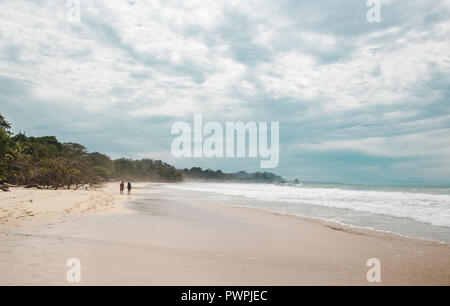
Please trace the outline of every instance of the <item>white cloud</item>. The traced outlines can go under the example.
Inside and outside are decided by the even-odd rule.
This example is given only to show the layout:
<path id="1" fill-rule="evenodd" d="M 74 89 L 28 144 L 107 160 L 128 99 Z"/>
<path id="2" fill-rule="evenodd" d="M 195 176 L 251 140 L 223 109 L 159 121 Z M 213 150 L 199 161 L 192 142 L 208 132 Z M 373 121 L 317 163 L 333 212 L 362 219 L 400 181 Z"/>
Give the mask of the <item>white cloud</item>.
<path id="1" fill-rule="evenodd" d="M 210 120 L 259 120 L 263 118 L 297 126 L 299 132 L 280 141 L 295 144 L 309 138 L 323 144 L 307 148 L 313 150 L 349 149 L 380 156 L 439 156 L 444 161 L 442 152 L 448 153 L 448 137 L 445 133 L 450 121 L 441 114 L 448 110 L 450 63 L 449 53 L 450 22 L 448 1 L 419 1 L 416 5 L 406 1 L 384 1 L 382 9 L 383 23 L 369 25 L 365 19 L 366 7 L 349 1 L 344 4 L 331 1 L 318 4 L 314 2 L 234 1 L 112 1 L 106 0 L 82 1 L 81 23 L 67 23 L 65 1 L 0 1 L 0 76 L 28 86 L 30 96 L 27 101 L 8 96 L 20 111 L 27 108 L 26 103 L 41 103 L 60 111 L 76 111 L 80 117 L 102 113 L 118 115 L 125 122 L 163 117 L 191 118 L 193 113 L 201 112 Z M 98 121 L 94 117 L 85 120 Z"/>
<path id="2" fill-rule="evenodd" d="M 420 157 L 425 157 L 442 158 L 450 155 L 450 138 L 447 136 L 450 135 L 450 129 L 443 129 L 428 132 L 397 136 L 385 137 L 375 137 L 347 140 L 328 141 L 316 144 L 301 144 L 296 147 L 300 150 L 323 151 L 358 151 L 369 155 L 385 157 L 399 157 L 403 158 Z"/>

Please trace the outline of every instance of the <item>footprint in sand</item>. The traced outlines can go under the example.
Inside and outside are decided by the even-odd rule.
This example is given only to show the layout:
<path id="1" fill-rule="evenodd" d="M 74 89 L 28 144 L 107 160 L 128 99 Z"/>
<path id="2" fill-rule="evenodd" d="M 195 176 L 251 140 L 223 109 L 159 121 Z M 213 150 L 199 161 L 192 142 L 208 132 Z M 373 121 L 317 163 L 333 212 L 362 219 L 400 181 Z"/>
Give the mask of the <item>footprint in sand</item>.
<path id="1" fill-rule="evenodd" d="M 29 215 L 34 215 L 34 213 L 32 211 L 28 210 L 24 212 Z"/>

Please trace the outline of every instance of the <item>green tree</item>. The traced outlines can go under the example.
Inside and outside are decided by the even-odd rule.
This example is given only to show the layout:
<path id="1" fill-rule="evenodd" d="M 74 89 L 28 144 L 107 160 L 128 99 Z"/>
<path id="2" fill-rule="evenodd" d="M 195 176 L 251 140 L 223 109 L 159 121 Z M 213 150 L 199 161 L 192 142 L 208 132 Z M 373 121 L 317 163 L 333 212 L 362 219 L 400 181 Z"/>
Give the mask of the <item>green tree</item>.
<path id="1" fill-rule="evenodd" d="M 5 156 L 9 148 L 11 140 L 10 135 L 11 135 L 9 129 L 10 131 L 11 126 L 6 120 L 2 114 L 0 114 L 0 181 L 2 181 L 6 180 L 7 172 L 7 164 L 5 158 Z"/>
<path id="2" fill-rule="evenodd" d="M 181 172 L 172 166 L 161 161 L 155 161 L 151 159 L 133 160 L 124 158 L 112 160 L 106 155 L 97 152 L 89 153 L 83 145 L 75 143 L 60 143 L 55 136 L 27 137 L 24 132 L 13 135 L 10 131 L 11 126 L 0 113 L 0 181 L 7 181 L 11 183 L 22 185 L 36 185 L 48 188 L 60 188 L 90 184 L 98 184 L 101 180 L 110 178 L 149 181 L 178 181 L 182 180 Z"/>
<path id="3" fill-rule="evenodd" d="M 112 177 L 113 173 L 114 165 L 112 161 L 107 155 L 99 153 L 100 152 L 92 152 L 94 153 L 89 153 L 88 157 L 90 161 L 92 168 L 96 174 L 97 175 L 104 179 L 108 179 Z"/>

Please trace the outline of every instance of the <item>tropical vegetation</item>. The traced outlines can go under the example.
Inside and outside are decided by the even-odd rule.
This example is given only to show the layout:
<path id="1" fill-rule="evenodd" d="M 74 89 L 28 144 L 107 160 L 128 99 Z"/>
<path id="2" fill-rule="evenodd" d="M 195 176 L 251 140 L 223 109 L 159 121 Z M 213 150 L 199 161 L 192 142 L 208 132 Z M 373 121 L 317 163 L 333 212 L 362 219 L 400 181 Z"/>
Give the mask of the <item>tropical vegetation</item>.
<path id="1" fill-rule="evenodd" d="M 173 182 L 182 180 L 182 174 L 174 167 L 159 160 L 146 159 L 140 160 L 134 160 L 122 158 L 113 160 L 107 155 L 97 152 L 89 153 L 83 145 L 75 143 L 61 143 L 55 136 L 29 137 L 21 132 L 15 135 L 11 132 L 11 126 L 0 113 L 0 182 L 6 182 L 13 185 L 30 186 L 42 188 L 78 188 L 82 186 L 97 184 L 107 179 L 158 181 Z"/>

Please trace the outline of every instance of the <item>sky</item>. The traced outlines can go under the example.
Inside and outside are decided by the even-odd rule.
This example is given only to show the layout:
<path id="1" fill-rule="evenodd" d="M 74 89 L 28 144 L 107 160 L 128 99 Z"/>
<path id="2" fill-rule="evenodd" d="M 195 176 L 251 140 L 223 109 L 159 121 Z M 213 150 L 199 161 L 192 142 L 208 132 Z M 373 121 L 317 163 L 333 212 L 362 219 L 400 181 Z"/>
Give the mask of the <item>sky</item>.
<path id="1" fill-rule="evenodd" d="M 13 126 L 13 132 L 23 131 L 30 136 L 55 135 L 62 141 L 82 143 L 90 152 L 98 151 L 114 157 L 161 159 L 178 167 L 198 166 L 226 171 L 270 171 L 288 178 L 298 178 L 302 181 L 314 181 L 380 184 L 450 184 L 450 0 L 380 0 L 381 22 L 367 22 L 367 0 L 277 1 L 205 1 L 81 0 L 79 23 L 68 18 L 68 0 L 0 0 L 0 111 Z M 280 158 L 275 169 L 260 169 L 260 158 L 174 158 L 171 153 L 171 126 L 178 121 L 193 123 L 194 114 L 203 114 L 203 121 L 232 122 L 279 122 Z"/>

